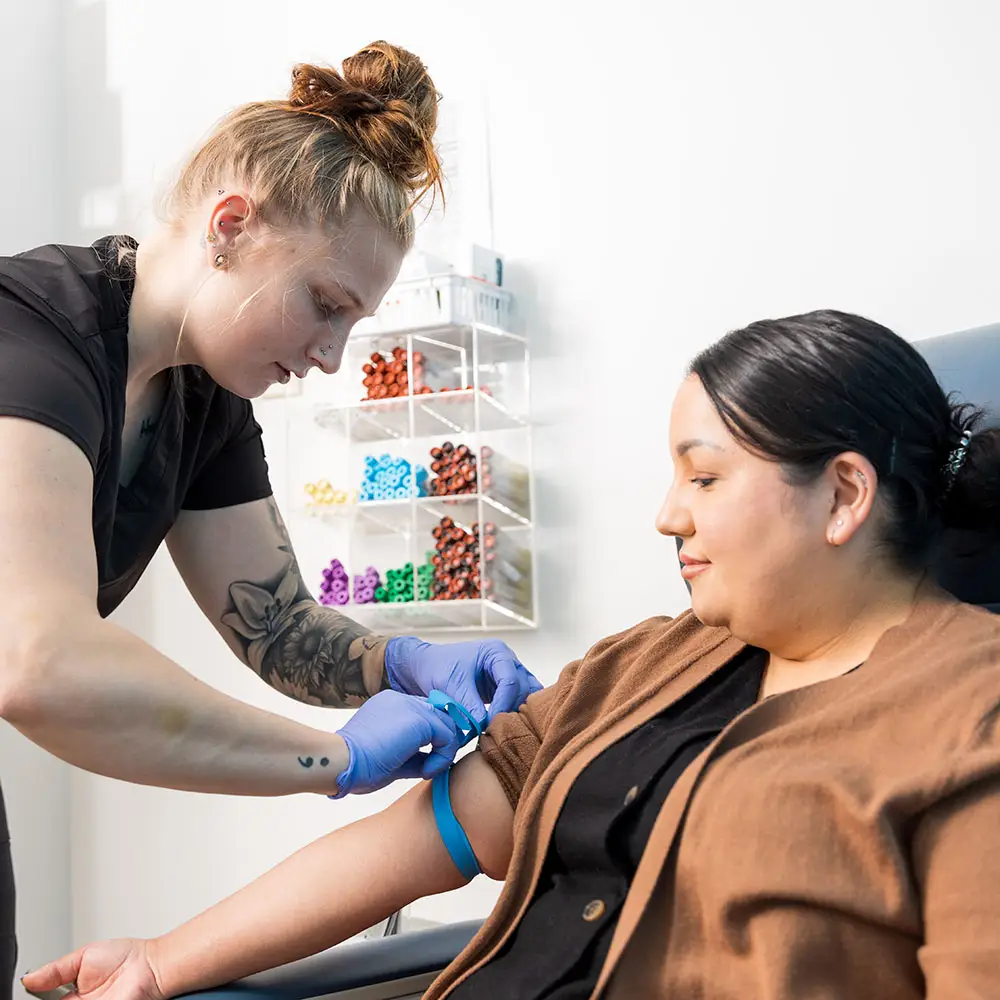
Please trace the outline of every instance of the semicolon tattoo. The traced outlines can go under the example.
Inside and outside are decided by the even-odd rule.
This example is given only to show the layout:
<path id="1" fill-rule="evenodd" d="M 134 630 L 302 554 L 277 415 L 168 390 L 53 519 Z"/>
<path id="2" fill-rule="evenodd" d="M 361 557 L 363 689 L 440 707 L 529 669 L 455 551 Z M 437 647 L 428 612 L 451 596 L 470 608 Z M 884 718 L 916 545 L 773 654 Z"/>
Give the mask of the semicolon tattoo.
<path id="1" fill-rule="evenodd" d="M 306 758 L 299 757 L 298 760 L 301 765 L 305 768 L 311 768 L 314 763 L 314 759 L 311 757 L 304 757 Z M 319 762 L 320 767 L 325 767 L 329 766 L 330 760 L 326 757 L 322 757 Z"/>

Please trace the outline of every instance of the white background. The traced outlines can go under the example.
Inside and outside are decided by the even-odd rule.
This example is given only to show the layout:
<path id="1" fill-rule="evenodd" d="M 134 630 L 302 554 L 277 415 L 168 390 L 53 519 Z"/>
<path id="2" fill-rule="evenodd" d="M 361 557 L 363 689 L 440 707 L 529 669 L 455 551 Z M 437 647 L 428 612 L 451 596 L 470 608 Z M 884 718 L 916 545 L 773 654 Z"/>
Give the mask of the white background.
<path id="1" fill-rule="evenodd" d="M 185 153 L 222 113 L 240 101 L 284 95 L 291 66 L 301 60 L 336 62 L 373 38 L 388 38 L 423 56 L 467 138 L 453 232 L 500 248 L 532 344 L 542 629 L 511 639 L 524 662 L 547 682 L 596 639 L 655 613 L 675 613 L 687 603 L 668 542 L 653 532 L 652 519 L 670 474 L 665 443 L 670 396 L 691 355 L 730 328 L 767 316 L 828 306 L 865 313 L 913 339 L 997 321 L 1000 145 L 998 122 L 1000 7 L 988 0 L 844 0 L 836 5 L 798 0 L 578 3 L 514 0 L 504 3 L 193 2 L 1 0 L 0 19 L 0 253 L 11 253 L 44 242 L 87 242 L 110 231 L 148 232 L 152 198 Z M 157 934 L 234 890 L 310 839 L 382 805 L 392 793 L 335 803 L 323 799 L 241 800 L 133 787 L 69 770 L 0 726 L 0 768 L 14 838 L 23 970 L 94 937 Z M 161 556 L 118 617 L 200 677 L 243 699 L 334 729 L 346 715 L 298 706 L 268 690 L 239 665 L 199 615 Z M 456 920 L 487 912 L 496 889 L 482 878 L 460 893 L 414 905 L 415 915 Z M 278 499 L 286 499 L 280 408 L 259 403 Z"/>

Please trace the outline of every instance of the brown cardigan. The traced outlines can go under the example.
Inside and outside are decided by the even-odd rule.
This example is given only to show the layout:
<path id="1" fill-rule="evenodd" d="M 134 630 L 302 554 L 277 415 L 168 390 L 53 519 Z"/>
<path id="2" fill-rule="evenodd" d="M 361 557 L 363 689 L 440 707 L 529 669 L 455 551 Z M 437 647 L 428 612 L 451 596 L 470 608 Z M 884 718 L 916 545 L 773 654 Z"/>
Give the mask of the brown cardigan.
<path id="1" fill-rule="evenodd" d="M 956 601 L 926 584 L 907 622 L 884 633 L 861 670 L 767 699 L 739 716 L 682 776 L 662 807 L 622 912 L 594 997 L 727 1000 L 828 998 L 841 1000 L 971 1000 L 1000 997 L 1000 618 Z M 744 648 L 727 630 L 703 626 L 687 611 L 674 620 L 658 617 L 598 643 L 584 657 L 565 668 L 555 685 L 529 698 L 519 713 L 498 716 L 479 745 L 515 807 L 513 856 L 500 900 L 478 935 L 426 992 L 424 1000 L 438 1000 L 497 952 L 522 916 L 533 894 L 558 814 L 576 777 L 601 751 L 677 700 Z"/>

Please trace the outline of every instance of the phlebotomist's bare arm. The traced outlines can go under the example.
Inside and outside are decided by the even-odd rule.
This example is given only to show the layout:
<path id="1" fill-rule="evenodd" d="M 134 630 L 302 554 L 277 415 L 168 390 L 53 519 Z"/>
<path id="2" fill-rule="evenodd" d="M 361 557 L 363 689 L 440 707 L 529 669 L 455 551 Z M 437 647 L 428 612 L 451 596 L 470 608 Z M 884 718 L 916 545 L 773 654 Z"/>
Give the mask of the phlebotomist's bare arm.
<path id="1" fill-rule="evenodd" d="M 334 791 L 337 776 L 347 765 L 349 754 L 342 738 L 260 710 L 230 698 L 200 681 L 136 636 L 100 616 L 97 609 L 98 576 L 92 524 L 93 473 L 84 451 L 60 433 L 34 421 L 3 415 L 0 424 L 0 595 L 0 715 L 34 742 L 78 767 L 129 781 L 192 790 L 261 795 Z M 351 653 L 336 683 L 354 689 L 365 669 L 365 653 Z M 327 768 L 303 768 L 299 759 L 326 760 Z"/>
<path id="2" fill-rule="evenodd" d="M 299 700 L 334 707 L 354 707 L 386 686 L 384 671 L 385 638 L 374 635 L 334 608 L 322 606 L 310 595 L 294 555 L 288 533 L 273 497 L 216 510 L 182 511 L 167 540 L 171 554 L 194 599 L 238 656 L 271 686 Z"/>

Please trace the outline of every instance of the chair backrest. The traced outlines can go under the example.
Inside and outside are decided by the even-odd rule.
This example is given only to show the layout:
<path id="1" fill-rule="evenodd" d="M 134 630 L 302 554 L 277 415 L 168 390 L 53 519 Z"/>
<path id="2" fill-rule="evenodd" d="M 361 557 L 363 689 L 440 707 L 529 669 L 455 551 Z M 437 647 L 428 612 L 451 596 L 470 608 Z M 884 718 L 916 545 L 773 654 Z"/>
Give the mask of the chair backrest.
<path id="1" fill-rule="evenodd" d="M 962 399 L 986 410 L 987 416 L 983 426 L 1000 426 L 1000 324 L 987 326 L 919 341 L 914 345 L 923 355 L 946 392 L 955 392 Z M 974 532 L 957 530 L 947 531 L 932 571 L 939 584 L 960 599 L 1000 613 L 1000 525 L 996 532 L 989 536 Z M 678 538 L 676 548 L 681 549 L 682 540 Z"/>
<path id="2" fill-rule="evenodd" d="M 946 392 L 955 392 L 960 398 L 986 410 L 987 416 L 983 426 L 1000 426 L 1000 323 L 920 341 L 914 345 L 924 356 Z M 944 538 L 940 555 L 932 569 L 940 585 L 961 599 L 1000 613 L 1000 524 L 992 535 L 959 530 L 949 531 Z"/>

